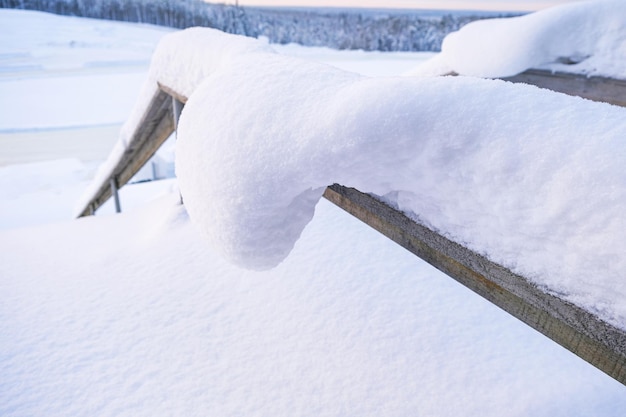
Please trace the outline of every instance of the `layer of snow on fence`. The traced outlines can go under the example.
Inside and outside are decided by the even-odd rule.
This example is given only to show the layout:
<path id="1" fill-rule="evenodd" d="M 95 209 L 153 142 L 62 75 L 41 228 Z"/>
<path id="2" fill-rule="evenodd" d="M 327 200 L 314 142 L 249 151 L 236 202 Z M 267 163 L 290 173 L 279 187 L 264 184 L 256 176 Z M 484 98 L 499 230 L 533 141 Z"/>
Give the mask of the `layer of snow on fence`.
<path id="1" fill-rule="evenodd" d="M 237 35 L 229 35 L 218 30 L 202 28 L 191 28 L 183 32 L 174 32 L 162 38 L 152 57 L 149 74 L 142 88 L 136 103 L 129 117 L 122 127 L 119 139 L 106 161 L 100 166 L 94 179 L 77 204 L 75 214 L 79 215 L 89 203 L 104 181 L 110 177 L 129 146 L 131 138 L 142 122 L 143 117 L 153 98 L 158 92 L 160 84 L 169 87 L 184 97 L 188 97 L 202 80 L 229 63 L 233 56 L 246 55 L 261 52 L 267 53 L 273 51 L 267 43 Z"/>
<path id="2" fill-rule="evenodd" d="M 454 72 L 465 75 L 484 77 L 503 77 L 515 75 L 528 69 L 541 67 L 557 70 L 626 79 L 626 2 L 619 0 L 590 0 L 558 6 L 521 17 L 492 19 L 473 22 L 446 37 L 442 45 L 442 53 L 423 66 L 416 68 L 412 73 L 416 75 L 428 75 Z"/>
<path id="3" fill-rule="evenodd" d="M 268 269 L 283 261 L 313 215 L 316 204 L 328 184 L 339 183 L 380 195 L 419 221 L 622 326 L 626 324 L 626 287 L 622 278 L 626 265 L 626 219 L 626 159 L 624 109 L 552 93 L 535 87 L 471 78 L 368 78 L 326 66 L 265 52 L 234 56 L 200 84 L 190 96 L 180 121 L 176 163 L 180 186 L 190 216 L 217 249 L 236 264 L 255 269 Z M 200 30 L 175 34 L 179 41 L 167 52 L 173 63 L 186 46 L 185 36 L 197 37 Z M 204 30 L 206 38 L 222 39 L 214 31 Z"/>

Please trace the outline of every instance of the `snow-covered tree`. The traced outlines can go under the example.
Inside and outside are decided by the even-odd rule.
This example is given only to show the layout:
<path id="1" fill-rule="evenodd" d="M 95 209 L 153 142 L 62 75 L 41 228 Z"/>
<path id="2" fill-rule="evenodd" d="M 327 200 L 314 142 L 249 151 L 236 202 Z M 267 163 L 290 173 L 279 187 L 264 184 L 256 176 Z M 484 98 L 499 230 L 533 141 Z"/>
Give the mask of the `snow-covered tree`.
<path id="1" fill-rule="evenodd" d="M 472 21 L 494 15 L 458 13 L 437 14 L 415 11 L 384 11 L 348 9 L 344 10 L 318 9 L 251 8 L 232 5 L 207 3 L 201 0 L 0 0 L 0 8 L 32 9 L 65 15 L 154 24 L 177 28 L 200 26 L 216 28 L 226 32 L 255 37 L 264 36 L 274 43 L 297 43 L 308 46 L 325 46 L 334 48 L 391 51 L 438 51 L 445 36 Z"/>

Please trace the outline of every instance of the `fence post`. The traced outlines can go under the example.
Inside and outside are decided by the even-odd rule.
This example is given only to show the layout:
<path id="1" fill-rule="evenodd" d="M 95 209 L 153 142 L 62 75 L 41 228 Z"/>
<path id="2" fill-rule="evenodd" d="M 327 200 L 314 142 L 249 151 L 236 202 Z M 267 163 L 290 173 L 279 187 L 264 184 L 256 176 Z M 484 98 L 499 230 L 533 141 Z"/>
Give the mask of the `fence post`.
<path id="1" fill-rule="evenodd" d="M 173 111 L 173 115 L 175 131 L 175 135 L 177 136 L 177 134 L 179 119 L 185 104 L 173 96 L 172 95 Z M 179 201 L 182 206 L 183 203 L 183 198 L 182 193 L 181 195 L 179 191 Z"/>
<path id="2" fill-rule="evenodd" d="M 116 214 L 121 212 L 120 197 L 119 199 L 118 187 L 116 179 L 113 176 L 110 180 L 110 182 L 111 192 L 114 198 Z"/>
<path id="3" fill-rule="evenodd" d="M 179 119 L 183 109 L 184 105 L 185 104 L 172 96 L 173 110 L 173 116 L 175 128 L 177 131 Z"/>

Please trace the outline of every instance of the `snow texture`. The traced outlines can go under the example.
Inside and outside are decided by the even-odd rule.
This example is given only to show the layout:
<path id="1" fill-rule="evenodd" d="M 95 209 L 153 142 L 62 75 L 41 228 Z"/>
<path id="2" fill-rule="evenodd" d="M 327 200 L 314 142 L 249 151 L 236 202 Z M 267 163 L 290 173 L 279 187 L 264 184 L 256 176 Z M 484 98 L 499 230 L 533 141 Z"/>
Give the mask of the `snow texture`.
<path id="1" fill-rule="evenodd" d="M 137 212 L 113 216 L 100 216 L 67 223 L 0 233 L 0 370 L 0 416 L 23 417 L 46 415 L 74 417 L 113 416 L 210 416 L 312 417 L 429 415 L 441 417 L 465 415 L 498 416 L 621 416 L 626 405 L 625 387 L 445 276 L 328 202 L 320 202 L 314 221 L 306 229 L 291 256 L 277 268 L 260 273 L 239 269 L 208 249 L 173 194 Z"/>
<path id="2" fill-rule="evenodd" d="M 524 16 L 509 18 L 490 19 L 471 23 L 448 35 L 443 41 L 441 54 L 408 74 L 414 75 L 442 75 L 453 71 L 462 75 L 494 78 L 512 76 L 531 68 L 545 68 L 562 71 L 626 79 L 626 2 L 619 0 L 589 0 L 557 6 Z"/>
<path id="3" fill-rule="evenodd" d="M 144 83 L 135 105 L 120 132 L 119 139 L 105 162 L 100 166 L 94 179 L 76 204 L 75 215 L 79 214 L 97 191 L 101 183 L 108 178 L 128 147 L 129 142 L 153 96 L 157 93 L 159 83 L 172 88 L 184 97 L 188 97 L 206 77 L 231 61 L 234 57 L 254 53 L 271 53 L 275 50 L 262 40 L 258 41 L 244 36 L 228 35 L 220 31 L 200 28 L 190 28 L 182 34 L 175 32 L 162 38 L 159 48 L 154 52 L 148 76 Z M 395 66 L 395 61 L 409 56 L 416 61 L 424 60 L 424 53 L 396 53 L 387 55 L 388 63 Z M 343 57 L 356 57 L 362 61 L 371 61 L 380 57 L 378 53 L 359 51 L 350 51 Z M 338 51 L 330 54 L 322 48 L 316 49 L 318 57 L 335 62 Z M 390 71 L 379 64 L 370 66 L 369 72 L 375 75 Z M 361 70 L 362 64 L 355 63 L 355 58 L 337 64 Z M 279 46 L 275 46 L 285 54 L 292 54 L 296 45 Z M 301 54 L 308 56 L 315 52 L 299 50 Z M 207 32 L 212 35 L 207 37 Z"/>
<path id="4" fill-rule="evenodd" d="M 132 108 L 149 64 L 151 55 L 158 40 L 171 30 L 147 25 L 129 24 L 91 19 L 78 21 L 74 18 L 52 15 L 45 13 L 3 9 L 0 18 L 0 132 L 10 132 L 19 130 L 101 125 L 124 122 Z M 32 29 L 34 25 L 45 25 L 48 30 L 44 32 Z"/>
<path id="5" fill-rule="evenodd" d="M 67 221 L 73 190 L 86 171 L 77 160 L 63 160 L 0 168 L 1 228 L 13 219 L 22 229 L 0 232 L 0 413 L 2 417 L 208 416 L 310 417 L 450 416 L 621 417 L 626 406 L 625 387 L 420 260 L 323 199 L 287 260 L 271 271 L 253 272 L 234 267 L 209 248 L 189 220 L 176 191 L 130 212 L 131 199 L 161 193 L 147 188 L 164 186 L 162 181 L 125 186 L 121 191 L 124 214 Z M 33 22 L 22 20 L 32 33 L 48 33 L 54 28 L 55 16 Z M 366 57 L 346 53 L 345 60 L 356 59 L 372 66 Z M 392 61 L 386 53 L 382 62 L 387 72 Z M 73 19 L 89 28 L 93 20 Z M 126 36 L 123 29 L 109 36 Z M 58 223 L 32 227 L 37 222 Z"/>
<path id="6" fill-rule="evenodd" d="M 98 191 L 101 184 L 109 178 L 129 146 L 131 138 L 141 122 L 142 118 L 152 99 L 159 89 L 159 83 L 173 87 L 180 95 L 188 97 L 197 85 L 221 64 L 227 62 L 231 54 L 243 54 L 250 53 L 256 50 L 267 50 L 268 46 L 263 46 L 260 42 L 241 36 L 231 36 L 216 30 L 209 29 L 213 36 L 214 43 L 208 42 L 206 36 L 197 36 L 198 33 L 203 33 L 203 29 L 197 28 L 185 30 L 186 38 L 179 43 L 180 37 L 177 31 L 161 39 L 159 48 L 154 52 L 149 73 L 130 115 L 122 127 L 119 138 L 107 159 L 98 169 L 93 181 L 76 204 L 75 215 L 78 216 Z M 177 51 L 176 56 L 172 56 L 172 51 Z"/>
<path id="7" fill-rule="evenodd" d="M 193 91 L 182 115 L 179 128 L 176 165 L 179 184 L 191 217 L 216 249 L 233 262 L 250 269 L 272 269 L 286 257 L 313 214 L 324 187 L 335 182 L 377 194 L 430 227 L 622 327 L 626 324 L 626 288 L 621 277 L 626 267 L 625 219 L 626 205 L 626 161 L 624 109 L 561 95 L 529 86 L 469 78 L 368 78 L 324 65 L 273 54 L 260 43 L 256 50 L 246 38 L 240 47 L 247 53 L 227 56 Z M 156 55 L 161 62 L 185 62 L 185 45 L 196 45 L 198 37 L 205 37 L 205 50 L 224 43 L 225 35 L 209 29 L 196 29 L 168 35 Z M 200 66 L 196 63 L 177 70 L 178 77 L 169 79 L 186 92 L 201 79 L 193 69 L 188 79 L 184 70 Z"/>

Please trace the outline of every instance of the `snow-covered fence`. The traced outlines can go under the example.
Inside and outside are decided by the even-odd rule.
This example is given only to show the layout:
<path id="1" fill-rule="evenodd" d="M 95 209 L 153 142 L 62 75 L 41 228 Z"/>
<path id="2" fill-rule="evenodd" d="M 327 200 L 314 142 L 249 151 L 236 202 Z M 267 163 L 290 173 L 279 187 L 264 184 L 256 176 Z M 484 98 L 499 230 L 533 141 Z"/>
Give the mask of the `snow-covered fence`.
<path id="1" fill-rule="evenodd" d="M 117 191 L 131 180 L 136 173 L 144 166 L 173 132 L 175 128 L 175 123 L 173 109 L 173 100 L 169 94 L 157 88 L 140 118 L 137 128 L 132 131 L 127 140 L 122 141 L 113 151 L 115 158 L 111 158 L 110 163 L 100 169 L 99 175 L 90 188 L 78 212 L 78 217 L 91 215 L 111 197 L 115 197 L 116 210 L 120 212 L 120 203 Z M 127 146 L 119 146 L 123 144 Z"/>
<path id="2" fill-rule="evenodd" d="M 605 322 L 587 310 L 547 292 L 523 277 L 473 251 L 414 221 L 404 214 L 372 196 L 354 189 L 335 184 L 326 189 L 324 197 L 346 211 L 489 301 L 572 352 L 626 386 L 626 331 Z"/>
<path id="3" fill-rule="evenodd" d="M 588 311 L 542 290 L 524 278 L 414 221 L 398 210 L 367 194 L 339 185 L 332 185 L 325 190 L 324 197 L 485 298 L 568 349 L 617 380 L 626 384 L 626 335 L 624 331 L 599 319 Z M 125 184 L 150 157 L 174 130 L 175 125 L 173 107 L 186 101 L 186 97 L 166 86 L 161 86 L 150 102 L 127 150 L 107 181 L 103 181 L 90 203 L 81 211 L 80 216 L 90 215 L 110 197 L 114 188 L 110 185 L 113 180 L 119 186 Z M 533 73 L 534 79 L 546 81 L 551 79 L 547 73 L 539 78 Z M 577 90 L 575 79 L 571 78 L 570 90 Z M 621 101 L 626 95 L 626 84 L 619 84 L 623 86 Z"/>
<path id="4" fill-rule="evenodd" d="M 521 163 L 521 178 L 506 164 L 523 158 L 536 164 L 537 152 L 545 151 L 543 137 L 558 134 L 555 142 L 564 144 L 552 153 L 561 159 L 575 140 L 578 146 L 598 135 L 611 135 L 601 142 L 606 146 L 623 134 L 621 109 L 573 100 L 532 88 L 510 89 L 507 85 L 473 80 L 388 80 L 384 85 L 347 73 L 278 56 L 266 46 L 252 40 L 199 30 L 170 36 L 170 55 L 157 53 L 154 62 L 164 65 L 152 78 L 108 164 L 102 169 L 79 212 L 81 217 L 92 213 L 147 160 L 174 129 L 174 109 L 189 101 L 180 123 L 191 136 L 208 134 L 225 145 L 215 154 L 192 155 L 200 150 L 192 146 L 182 152 L 194 157 L 195 166 L 185 166 L 186 174 L 200 175 L 197 193 L 209 200 L 225 196 L 234 200 L 217 207 L 193 206 L 181 186 L 190 214 L 206 216 L 215 225 L 211 231 L 228 258 L 259 269 L 278 262 L 293 242 L 282 242 L 285 236 L 297 238 L 317 199 L 322 195 L 383 234 L 622 383 L 626 385 L 626 335 L 621 317 L 623 308 L 619 306 L 610 314 L 600 314 L 607 304 L 580 303 L 580 293 L 569 299 L 545 282 L 539 284 L 522 273 L 512 271 L 520 260 L 516 242 L 507 252 L 516 254 L 508 267 L 468 245 L 465 239 L 450 239 L 451 233 L 410 217 L 399 206 L 412 203 L 410 196 L 389 202 L 342 185 L 315 188 L 326 173 L 308 173 L 307 168 L 333 168 L 340 181 L 353 186 L 379 180 L 379 173 L 368 164 L 358 167 L 358 158 L 346 161 L 338 135 L 352 135 L 345 149 L 352 149 L 358 145 L 386 161 L 388 148 L 405 144 L 418 147 L 411 152 L 421 163 L 401 157 L 397 162 L 437 177 L 421 185 L 435 195 L 462 191 L 463 185 L 442 191 L 438 187 L 452 174 L 445 167 L 457 169 L 456 181 L 480 181 L 483 186 L 499 177 L 510 186 L 519 180 L 528 184 L 529 174 Z M 458 101 L 458 94 L 468 101 L 463 110 L 482 105 L 493 115 L 492 98 L 504 95 L 498 116 L 465 125 L 472 139 L 486 131 L 503 139 L 499 142 L 471 142 L 456 124 L 446 119 L 459 112 L 448 107 Z M 498 201 L 502 209 L 475 227 L 453 217 L 453 221 L 464 225 L 455 232 L 473 230 L 482 235 L 485 224 L 507 222 L 506 211 L 531 196 L 525 194 Z M 552 253 L 539 257 L 551 266 L 539 265 L 536 270 L 554 272 L 563 267 L 586 266 L 595 253 L 584 253 L 585 260 L 574 260 L 566 247 L 565 264 L 551 262 Z M 471 152 L 479 152 L 495 145 L 504 147 L 488 153 L 490 167 L 504 167 L 504 172 L 474 171 L 475 165 L 465 163 Z M 564 124 L 575 121 L 578 115 L 594 116 L 564 132 L 555 131 L 545 107 L 567 113 Z M 612 202 L 620 195 L 613 178 L 603 178 L 591 184 Z M 329 146 L 324 157 L 302 153 L 298 146 L 309 146 L 309 133 Z M 258 176 L 289 187 L 287 191 L 262 182 L 242 185 L 237 176 Z M 388 183 L 395 180 L 391 169 L 389 175 L 366 191 L 389 196 Z M 275 168 L 286 169 L 295 162 L 293 176 L 302 177 L 307 185 L 304 190 Z M 608 172 L 594 165 L 594 172 L 620 173 L 619 160 L 594 159 L 610 167 Z M 611 240 L 622 218 L 602 218 Z M 222 164 L 222 158 L 236 172 L 202 171 L 213 163 Z M 546 210 L 557 213 L 563 202 L 550 199 L 550 187 L 547 196 L 532 201 L 549 200 Z M 401 190 L 411 186 L 412 177 L 405 174 L 391 190 Z M 536 249 L 546 253 L 545 246 L 558 249 L 560 242 L 540 239 Z M 269 165 L 263 158 L 275 151 L 288 156 Z M 626 95 L 623 82 L 617 81 L 612 89 L 620 100 Z M 543 165 L 536 167 L 539 172 L 554 168 L 551 160 L 542 154 Z M 580 78 L 569 77 L 571 94 L 576 94 Z M 488 100 L 472 100 L 472 94 L 482 96 L 482 88 L 490 89 Z M 555 176 L 570 181 L 573 172 L 556 170 Z M 535 229 L 538 212 L 523 213 Z M 573 162 L 595 148 L 586 147 L 584 152 L 572 151 Z M 530 190 L 542 185 L 543 177 L 532 178 Z M 498 230 L 499 236 L 486 234 L 498 244 L 507 231 Z M 395 142 L 386 144 L 382 136 L 394 131 Z M 595 239 L 600 247 L 607 245 L 605 234 Z M 405 95 L 401 87 L 420 87 Z M 270 139 L 281 135 L 285 141 L 274 144 Z M 611 259 L 617 256 L 609 250 L 601 258 Z M 547 234 L 550 225 L 541 223 L 539 229 Z M 365 118 L 375 106 L 375 120 Z M 241 100 L 229 101 L 236 89 Z M 458 136 L 460 142 L 448 141 L 447 135 Z M 549 79 L 552 73 L 540 73 L 540 79 Z M 233 108 L 233 102 L 254 108 Z M 445 100 L 448 85 L 454 94 Z M 241 147 L 234 154 L 230 153 L 233 144 Z M 582 129 L 571 139 L 571 129 Z M 479 216 L 484 204 L 472 212 Z M 199 141 L 212 149 L 210 140 Z M 477 165 L 485 166 L 485 159 L 479 158 Z M 426 204 L 420 207 L 436 215 Z M 601 88 L 591 96 L 602 96 Z M 304 136 L 291 135 L 299 129 Z M 593 123 L 604 126 L 594 130 Z M 430 197 L 426 192 L 418 200 Z M 324 159 L 335 158 L 331 164 Z"/>

